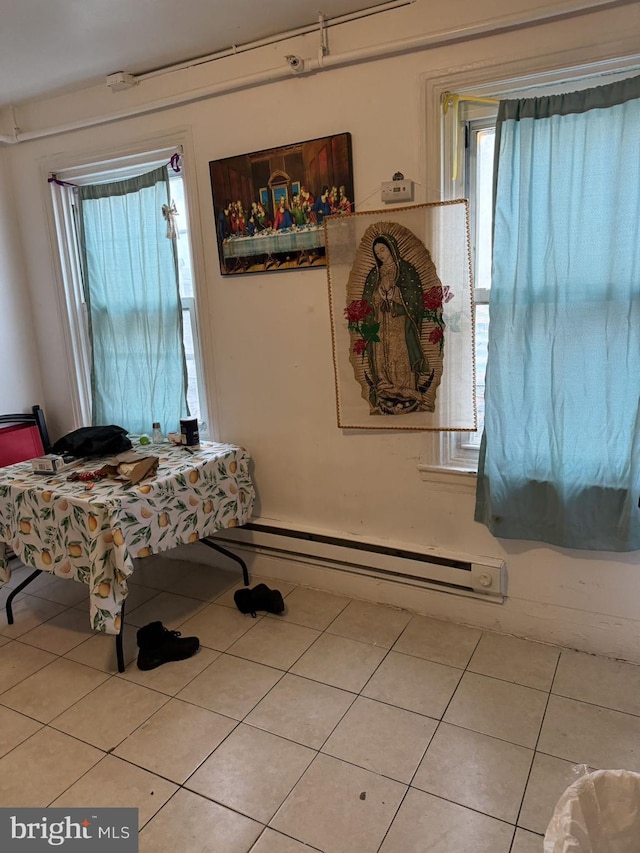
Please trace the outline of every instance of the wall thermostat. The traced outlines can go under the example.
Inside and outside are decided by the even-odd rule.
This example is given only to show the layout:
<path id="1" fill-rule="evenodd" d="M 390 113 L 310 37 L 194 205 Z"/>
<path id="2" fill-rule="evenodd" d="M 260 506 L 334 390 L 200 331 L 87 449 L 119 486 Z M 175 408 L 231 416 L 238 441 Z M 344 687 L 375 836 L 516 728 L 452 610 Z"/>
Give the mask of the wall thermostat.
<path id="1" fill-rule="evenodd" d="M 381 199 L 383 203 L 391 203 L 413 201 L 413 181 L 402 178 L 403 179 L 389 181 L 381 183 Z"/>

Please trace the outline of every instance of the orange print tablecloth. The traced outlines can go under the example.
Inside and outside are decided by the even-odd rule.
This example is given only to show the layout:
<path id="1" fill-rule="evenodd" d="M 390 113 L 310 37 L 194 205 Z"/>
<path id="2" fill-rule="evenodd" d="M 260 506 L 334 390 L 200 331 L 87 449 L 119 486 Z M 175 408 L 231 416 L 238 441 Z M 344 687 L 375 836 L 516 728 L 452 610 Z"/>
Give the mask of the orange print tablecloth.
<path id="1" fill-rule="evenodd" d="M 93 629 L 116 635 L 120 628 L 120 611 L 127 594 L 127 582 L 135 567 L 134 560 L 212 535 L 218 530 L 245 524 L 251 518 L 255 493 L 249 469 L 250 457 L 245 449 L 231 444 L 205 443 L 194 453 L 167 444 L 140 449 L 160 457 L 156 476 L 129 488 L 115 480 L 98 481 L 88 491 L 84 482 L 66 480 L 71 471 L 96 470 L 107 460 L 86 460 L 56 474 L 46 475 L 32 473 L 30 461 L 0 469 L 0 586 L 10 579 L 10 571 L 5 552 L 7 543 L 25 565 L 88 584 L 90 588 L 90 620 Z"/>

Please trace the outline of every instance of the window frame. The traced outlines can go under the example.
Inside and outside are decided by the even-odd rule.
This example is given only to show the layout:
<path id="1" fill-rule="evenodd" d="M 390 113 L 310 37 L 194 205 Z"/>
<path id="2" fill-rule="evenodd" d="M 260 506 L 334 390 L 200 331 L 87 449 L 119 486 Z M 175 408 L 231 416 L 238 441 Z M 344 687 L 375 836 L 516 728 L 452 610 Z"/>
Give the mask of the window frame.
<path id="1" fill-rule="evenodd" d="M 489 305 L 490 287 L 477 287 L 476 271 L 478 267 L 477 250 L 479 239 L 478 184 L 478 134 L 496 126 L 498 105 L 481 105 L 467 102 L 458 117 L 458 134 L 464 137 L 464 146 L 460 161 L 459 171 L 462 184 L 464 197 L 469 199 L 472 268 L 474 272 L 474 327 L 477 331 L 476 310 L 479 305 Z M 451 457 L 466 466 L 471 465 L 476 471 L 484 419 L 478 418 L 478 432 L 458 432 L 451 435 L 454 445 L 451 449 Z M 479 408 L 478 380 L 479 376 L 477 332 L 474 335 L 476 381 L 476 402 Z"/>
<path id="2" fill-rule="evenodd" d="M 432 193 L 437 186 L 440 200 L 466 197 L 459 173 L 456 182 L 452 181 L 454 136 L 452 122 L 447 122 L 442 109 L 443 97 L 452 91 L 462 96 L 500 99 L 508 97 L 532 97 L 554 88 L 569 87 L 573 90 L 595 85 L 599 79 L 610 82 L 617 77 L 629 76 L 640 71 L 640 56 L 635 45 L 630 42 L 606 45 L 611 54 L 595 58 L 593 45 L 572 52 L 570 63 L 566 53 L 533 57 L 527 59 L 472 68 L 450 69 L 439 74 L 424 76 L 426 111 L 423 144 L 426 166 L 426 185 Z M 464 436 L 469 433 L 435 432 L 426 434 L 425 451 L 417 467 L 422 480 L 429 482 L 433 489 L 474 494 L 480 448 L 464 447 Z M 457 133 L 458 157 L 465 142 L 464 133 Z M 478 104 L 478 109 L 471 112 L 477 118 L 482 118 L 482 107 Z M 488 104 L 485 116 L 494 106 Z"/>
<path id="3" fill-rule="evenodd" d="M 59 299 L 66 327 L 64 331 L 73 418 L 75 427 L 91 424 L 91 353 L 87 313 L 79 252 L 72 247 L 77 238 L 74 202 L 66 187 L 50 182 L 50 223 L 55 267 L 58 277 Z M 59 180 L 74 184 L 98 183 L 107 179 L 119 180 L 168 163 L 173 154 L 185 152 L 184 138 L 173 142 L 169 140 L 155 141 L 128 150 L 104 152 L 97 155 L 79 155 L 70 160 L 44 163 L 42 169 Z M 199 327 L 200 301 L 198 293 L 199 270 L 203 268 L 199 238 L 188 225 L 189 250 L 193 284 L 193 295 L 185 297 L 181 294 L 181 310 L 188 313 L 196 361 L 196 371 L 200 412 L 201 434 L 206 438 L 210 434 L 204 358 Z M 183 186 L 186 224 L 194 221 L 191 215 L 188 170 L 183 165 L 181 178 Z"/>
<path id="4" fill-rule="evenodd" d="M 184 321 L 184 313 L 187 313 L 189 320 L 189 326 L 196 364 L 196 380 L 199 410 L 199 427 L 200 435 L 204 438 L 209 438 L 208 412 L 206 391 L 204 381 L 203 358 L 202 349 L 200 345 L 199 316 L 196 294 L 197 290 L 196 283 L 194 256 L 194 251 L 188 200 L 188 189 L 183 168 L 180 176 L 181 180 L 184 210 L 178 212 L 183 216 L 184 228 L 178 227 L 178 239 L 182 239 L 183 232 L 187 234 L 188 242 L 189 263 L 192 281 L 191 294 L 186 296 L 182 291 L 182 282 L 180 282 L 180 298 Z M 177 247 L 178 257 L 183 244 L 179 243 Z M 170 186 L 175 177 L 170 175 Z"/>

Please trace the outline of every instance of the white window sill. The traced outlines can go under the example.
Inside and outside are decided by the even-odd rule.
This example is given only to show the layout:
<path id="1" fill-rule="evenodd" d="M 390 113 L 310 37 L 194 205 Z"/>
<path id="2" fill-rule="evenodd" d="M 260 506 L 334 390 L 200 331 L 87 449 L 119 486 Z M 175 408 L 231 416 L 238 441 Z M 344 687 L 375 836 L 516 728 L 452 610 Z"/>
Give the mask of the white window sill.
<path id="1" fill-rule="evenodd" d="M 475 494 L 476 490 L 476 481 L 477 477 L 476 472 L 468 469 L 447 467 L 440 467 L 422 464 L 418 464 L 418 470 L 422 480 L 429 483 L 435 490 L 467 494 Z"/>

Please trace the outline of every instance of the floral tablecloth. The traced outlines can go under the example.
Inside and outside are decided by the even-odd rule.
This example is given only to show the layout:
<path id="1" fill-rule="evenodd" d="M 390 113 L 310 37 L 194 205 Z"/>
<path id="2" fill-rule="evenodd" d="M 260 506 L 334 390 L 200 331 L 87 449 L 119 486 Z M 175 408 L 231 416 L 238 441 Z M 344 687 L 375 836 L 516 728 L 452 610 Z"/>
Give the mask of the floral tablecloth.
<path id="1" fill-rule="evenodd" d="M 127 595 L 127 582 L 134 569 L 136 559 L 210 536 L 219 530 L 245 524 L 251 518 L 255 493 L 249 469 L 250 457 L 245 449 L 231 444 L 205 443 L 196 453 L 166 444 L 139 449 L 140 453 L 158 455 L 159 464 L 156 476 L 129 487 L 113 479 L 96 482 L 88 490 L 86 482 L 66 480 L 73 471 L 97 471 L 106 460 L 87 460 L 52 475 L 33 474 L 30 461 L 0 469 L 0 586 L 10 579 L 10 571 L 5 552 L 7 543 L 25 565 L 86 583 L 90 588 L 90 621 L 93 629 L 112 634 L 119 632 L 121 606 Z"/>

